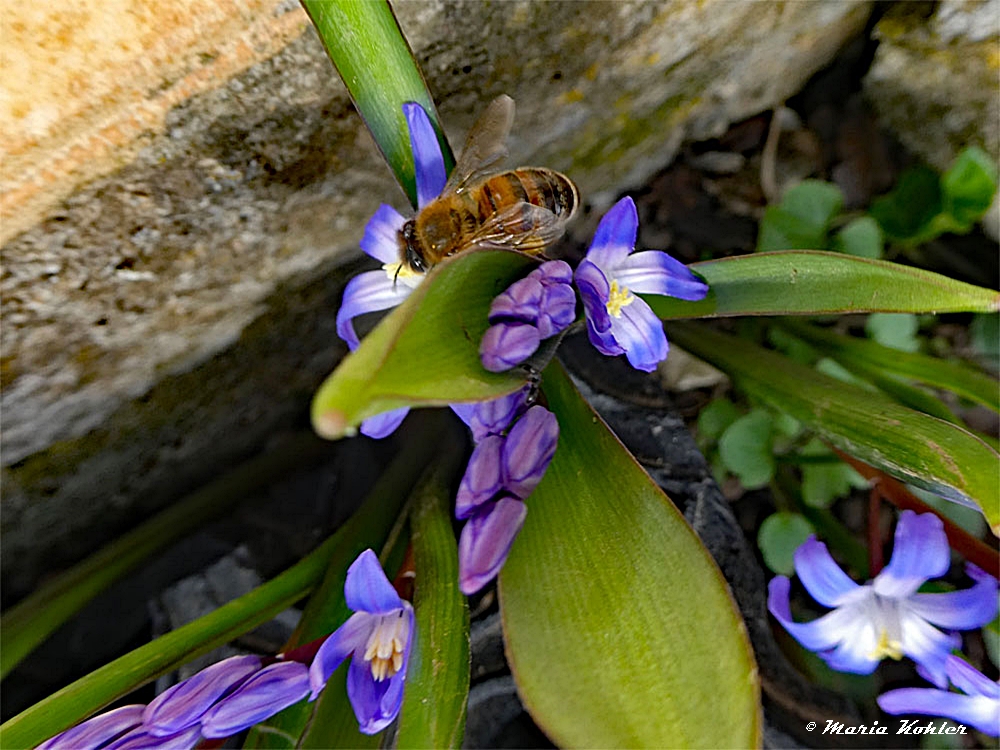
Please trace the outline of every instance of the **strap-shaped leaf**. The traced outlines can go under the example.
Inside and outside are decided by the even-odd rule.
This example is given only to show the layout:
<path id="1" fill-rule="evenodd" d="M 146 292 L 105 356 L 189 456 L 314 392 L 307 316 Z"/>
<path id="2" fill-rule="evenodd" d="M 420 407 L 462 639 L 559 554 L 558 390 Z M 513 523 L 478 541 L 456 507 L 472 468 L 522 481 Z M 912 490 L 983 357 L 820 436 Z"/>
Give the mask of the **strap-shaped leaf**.
<path id="1" fill-rule="evenodd" d="M 531 262 L 526 256 L 500 251 L 470 251 L 438 265 L 403 304 L 390 313 L 321 385 L 312 402 L 312 422 L 320 435 L 331 439 L 351 434 L 366 417 L 408 405 L 439 406 L 454 402 L 486 400 L 512 392 L 522 385 L 526 374 L 517 369 L 503 374 L 488 373 L 481 365 L 478 352 L 480 340 L 488 325 L 488 311 L 493 298 L 526 272 Z"/>
<path id="2" fill-rule="evenodd" d="M 681 346 L 729 374 L 748 392 L 809 426 L 837 448 L 890 475 L 955 501 L 977 505 L 995 529 L 1000 528 L 1000 455 L 986 443 L 955 424 L 909 409 L 881 394 L 844 383 L 745 340 L 719 333 L 703 325 L 676 323 L 671 325 L 667 334 Z"/>
<path id="3" fill-rule="evenodd" d="M 937 274 L 898 264 L 829 252 L 801 250 L 753 254 L 691 264 L 690 268 L 704 278 L 710 286 L 709 296 L 698 302 L 688 302 L 660 296 L 645 297 L 658 316 L 664 319 L 753 315 L 823 314 L 855 312 L 988 312 L 1000 309 L 1000 293 L 954 280 Z"/>
<path id="4" fill-rule="evenodd" d="M 417 206 L 414 164 L 402 106 L 405 102 L 414 101 L 422 105 L 436 129 L 448 172 L 454 163 L 450 149 L 441 129 L 434 104 L 418 67 L 388 3 L 384 0 L 301 0 L 330 57 L 386 160 L 413 206 Z"/>
<path id="5" fill-rule="evenodd" d="M 761 727 L 758 677 L 744 627 L 719 570 L 678 511 L 583 400 L 557 363 L 545 370 L 544 391 L 560 425 L 559 448 L 540 486 L 529 496 L 527 520 L 500 575 L 501 608 L 508 656 L 520 695 L 534 719 L 557 745 L 577 747 L 751 747 L 759 744 Z"/>

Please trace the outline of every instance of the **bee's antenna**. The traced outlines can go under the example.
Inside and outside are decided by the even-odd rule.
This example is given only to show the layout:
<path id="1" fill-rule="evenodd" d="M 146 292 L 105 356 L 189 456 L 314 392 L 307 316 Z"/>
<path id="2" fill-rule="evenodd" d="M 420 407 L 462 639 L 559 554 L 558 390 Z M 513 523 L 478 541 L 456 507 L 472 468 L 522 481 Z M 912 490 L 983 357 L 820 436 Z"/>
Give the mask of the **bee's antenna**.
<path id="1" fill-rule="evenodd" d="M 394 291 L 396 286 L 397 280 L 402 268 L 402 264 L 401 262 L 398 266 L 393 278 L 393 283 Z"/>

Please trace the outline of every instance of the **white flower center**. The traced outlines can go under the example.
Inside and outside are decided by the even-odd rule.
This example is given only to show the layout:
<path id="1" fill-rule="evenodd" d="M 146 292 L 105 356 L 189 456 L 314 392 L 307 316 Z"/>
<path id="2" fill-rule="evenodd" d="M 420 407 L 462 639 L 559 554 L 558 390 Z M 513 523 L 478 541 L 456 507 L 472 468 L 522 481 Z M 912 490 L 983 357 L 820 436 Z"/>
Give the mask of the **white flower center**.
<path id="1" fill-rule="evenodd" d="M 380 616 L 367 641 L 364 660 L 369 663 L 374 681 L 380 682 L 395 675 L 402 667 L 405 646 L 409 635 L 409 622 L 402 608 L 395 613 Z"/>
<path id="2" fill-rule="evenodd" d="M 381 267 L 393 284 L 401 283 L 412 289 L 416 287 L 424 279 L 424 274 L 413 270 L 410 266 L 403 262 L 386 263 Z"/>
<path id="3" fill-rule="evenodd" d="M 618 280 L 612 280 L 610 284 L 609 297 L 606 307 L 609 314 L 617 318 L 621 316 L 621 309 L 632 303 L 637 298 L 624 286 L 619 287 Z"/>
<path id="4" fill-rule="evenodd" d="M 890 658 L 898 661 L 903 657 L 902 642 L 902 632 L 899 602 L 893 599 L 881 596 L 872 592 L 870 604 L 872 611 L 872 623 L 877 634 L 877 642 L 869 658 L 878 659 Z"/>

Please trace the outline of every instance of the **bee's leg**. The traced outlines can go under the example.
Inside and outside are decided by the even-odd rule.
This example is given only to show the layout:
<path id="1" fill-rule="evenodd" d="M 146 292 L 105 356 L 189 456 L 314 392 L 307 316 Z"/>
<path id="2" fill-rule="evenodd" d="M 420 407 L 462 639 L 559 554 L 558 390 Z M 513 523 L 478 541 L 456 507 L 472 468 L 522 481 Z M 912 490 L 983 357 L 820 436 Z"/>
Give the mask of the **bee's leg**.
<path id="1" fill-rule="evenodd" d="M 526 375 L 528 392 L 526 399 L 526 406 L 532 406 L 538 400 L 541 378 L 541 372 L 530 364 L 522 364 L 521 368 Z"/>

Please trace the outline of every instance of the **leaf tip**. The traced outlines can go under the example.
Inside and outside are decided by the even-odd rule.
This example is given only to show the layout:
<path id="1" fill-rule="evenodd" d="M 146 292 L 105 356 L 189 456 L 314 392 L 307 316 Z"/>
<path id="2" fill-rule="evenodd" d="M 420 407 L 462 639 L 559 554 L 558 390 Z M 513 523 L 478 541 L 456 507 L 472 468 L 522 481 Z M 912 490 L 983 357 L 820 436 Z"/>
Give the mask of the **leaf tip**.
<path id="1" fill-rule="evenodd" d="M 320 437 L 332 440 L 344 437 L 353 437 L 357 432 L 356 428 L 348 425 L 346 416 L 342 411 L 335 409 L 328 409 L 313 415 L 313 428 Z"/>

